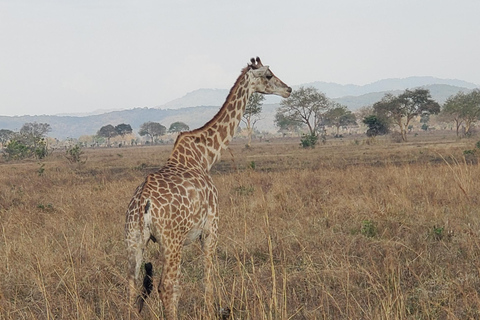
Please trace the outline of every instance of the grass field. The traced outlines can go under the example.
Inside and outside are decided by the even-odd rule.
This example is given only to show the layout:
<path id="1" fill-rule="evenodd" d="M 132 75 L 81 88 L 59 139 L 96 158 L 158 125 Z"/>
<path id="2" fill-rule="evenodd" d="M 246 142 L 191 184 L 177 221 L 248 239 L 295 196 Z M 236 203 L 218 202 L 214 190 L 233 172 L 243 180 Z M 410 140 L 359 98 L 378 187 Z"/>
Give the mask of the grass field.
<path id="1" fill-rule="evenodd" d="M 480 171 L 476 152 L 463 152 L 474 149 L 476 139 L 457 140 L 449 132 L 411 136 L 409 143 L 397 144 L 385 138 L 372 142 L 361 136 L 330 140 L 312 150 L 300 150 L 298 138 L 276 140 L 253 144 L 253 148 L 245 150 L 243 141 L 234 141 L 212 173 L 220 194 L 220 216 L 219 239 L 215 266 L 216 298 L 219 305 L 232 309 L 232 319 L 480 319 Z M 126 263 L 123 233 L 126 207 L 136 187 L 146 174 L 163 166 L 173 146 L 162 146 L 101 149 L 85 149 L 85 164 L 69 164 L 60 150 L 41 162 L 30 161 L 0 164 L 0 319 L 124 319 L 127 313 L 126 296 Z M 198 244 L 184 249 L 182 284 L 179 313 L 181 319 L 201 319 L 203 314 L 202 256 Z M 161 305 L 157 294 L 153 294 L 141 316 L 147 320 L 161 315 Z M 154 264 L 154 276 L 161 272 L 156 245 L 151 245 L 147 255 Z"/>

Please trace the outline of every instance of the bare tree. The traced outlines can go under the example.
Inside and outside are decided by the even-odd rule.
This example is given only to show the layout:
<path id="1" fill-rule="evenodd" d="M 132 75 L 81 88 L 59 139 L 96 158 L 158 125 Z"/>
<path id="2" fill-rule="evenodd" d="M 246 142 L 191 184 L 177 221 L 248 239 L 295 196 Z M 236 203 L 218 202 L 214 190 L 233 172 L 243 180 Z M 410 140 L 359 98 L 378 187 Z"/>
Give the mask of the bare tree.
<path id="1" fill-rule="evenodd" d="M 40 123 L 35 122 L 31 123 L 25 123 L 20 130 L 20 135 L 23 136 L 27 144 L 32 146 L 34 150 L 36 150 L 41 140 L 46 137 L 46 134 L 51 131 L 50 125 L 47 123 Z"/>
<path id="2" fill-rule="evenodd" d="M 297 90 L 293 91 L 289 98 L 282 100 L 278 109 L 276 119 L 282 119 L 283 122 L 290 123 L 300 123 L 307 126 L 309 134 L 303 135 L 301 141 L 301 145 L 304 147 L 314 147 L 317 142 L 318 137 L 317 133 L 324 128 L 324 116 L 326 111 L 331 107 L 332 103 L 325 95 L 313 87 L 301 87 Z"/>
<path id="3" fill-rule="evenodd" d="M 310 135 L 316 135 L 320 128 L 323 127 L 324 113 L 328 110 L 331 105 L 331 103 L 325 95 L 313 87 L 302 87 L 292 92 L 290 97 L 281 101 L 280 106 L 277 113 L 283 114 L 285 118 L 295 122 L 299 122 L 307 126 Z"/>
<path id="4" fill-rule="evenodd" d="M 253 93 L 247 103 L 244 114 L 242 120 L 245 123 L 248 137 L 247 147 L 251 147 L 251 142 L 253 130 L 256 123 L 260 118 L 259 116 L 262 110 L 262 101 L 266 100 L 262 94 L 258 93 Z"/>

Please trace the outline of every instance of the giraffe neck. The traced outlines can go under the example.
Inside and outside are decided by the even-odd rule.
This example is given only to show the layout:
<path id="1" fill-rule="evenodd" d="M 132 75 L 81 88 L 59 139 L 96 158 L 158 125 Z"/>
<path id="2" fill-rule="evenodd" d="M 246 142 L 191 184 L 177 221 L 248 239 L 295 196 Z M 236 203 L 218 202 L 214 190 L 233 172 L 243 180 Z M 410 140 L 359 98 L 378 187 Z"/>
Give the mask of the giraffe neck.
<path id="1" fill-rule="evenodd" d="M 183 132 L 178 136 L 172 153 L 168 161 L 171 163 L 180 164 L 189 167 L 200 167 L 204 169 L 208 172 L 215 163 L 220 159 L 221 151 L 226 148 L 229 143 L 232 139 L 244 113 L 247 102 L 253 92 L 250 86 L 250 80 L 249 67 L 244 69 L 232 88 L 224 104 L 215 116 L 201 128 L 188 132 Z"/>

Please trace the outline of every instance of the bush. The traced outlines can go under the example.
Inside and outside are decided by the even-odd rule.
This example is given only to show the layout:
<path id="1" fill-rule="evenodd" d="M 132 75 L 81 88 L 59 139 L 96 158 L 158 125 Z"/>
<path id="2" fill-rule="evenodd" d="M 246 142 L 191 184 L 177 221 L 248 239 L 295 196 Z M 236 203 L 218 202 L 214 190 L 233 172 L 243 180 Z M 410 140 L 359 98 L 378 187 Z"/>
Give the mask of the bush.
<path id="1" fill-rule="evenodd" d="M 368 137 L 374 137 L 378 135 L 384 135 L 388 133 L 389 133 L 389 131 L 388 122 L 384 119 L 375 115 L 371 115 L 369 116 L 368 116 L 363 119 L 363 123 L 367 125 L 368 128 L 366 133 Z"/>
<path id="2" fill-rule="evenodd" d="M 48 154 L 47 144 L 45 140 L 43 139 L 41 140 L 40 140 L 35 148 L 34 152 L 35 156 L 37 159 L 41 159 L 45 158 Z"/>
<path id="3" fill-rule="evenodd" d="M 81 157 L 83 154 L 84 153 L 80 145 L 78 144 L 75 145 L 70 147 L 66 150 L 66 156 L 67 160 L 71 163 L 82 163 L 82 161 Z M 87 160 L 83 161 L 84 162 Z"/>
<path id="4" fill-rule="evenodd" d="M 475 146 L 476 146 L 477 149 L 480 149 L 480 141 L 477 141 Z"/>
<path id="5" fill-rule="evenodd" d="M 315 134 L 303 134 L 302 136 L 300 145 L 304 148 L 314 148 L 318 140 L 318 136 Z"/>
<path id="6" fill-rule="evenodd" d="M 376 237 L 377 233 L 377 230 L 376 223 L 370 220 L 363 220 L 362 223 L 361 230 L 361 234 L 369 238 Z"/>
<path id="7" fill-rule="evenodd" d="M 26 145 L 20 141 L 18 140 L 11 140 L 6 146 L 3 152 L 4 152 L 4 157 L 8 160 L 18 160 L 26 158 L 30 156 L 31 154 L 31 149 Z"/>

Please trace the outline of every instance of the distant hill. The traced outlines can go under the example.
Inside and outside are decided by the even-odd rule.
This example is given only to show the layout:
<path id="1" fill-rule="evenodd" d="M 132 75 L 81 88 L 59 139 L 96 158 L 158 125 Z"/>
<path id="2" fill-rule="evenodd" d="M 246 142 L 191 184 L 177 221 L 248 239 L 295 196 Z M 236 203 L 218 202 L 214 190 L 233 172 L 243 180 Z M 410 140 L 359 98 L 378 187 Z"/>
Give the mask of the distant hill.
<path id="1" fill-rule="evenodd" d="M 460 91 L 466 91 L 479 87 L 475 84 L 456 79 L 443 79 L 432 77 L 410 77 L 401 79 L 396 78 L 380 80 L 370 84 L 360 86 L 351 84 L 344 85 L 340 84 L 324 82 L 313 82 L 295 86 L 292 88 L 297 89 L 301 86 L 307 87 L 311 86 L 326 94 L 326 96 L 354 110 L 366 105 L 370 105 L 379 100 L 387 93 L 397 94 L 406 89 L 421 87 L 429 89 L 432 95 L 439 103 L 443 103 L 449 96 Z M 159 107 L 160 108 L 170 108 L 174 109 L 188 107 L 207 105 L 214 105 L 221 106 L 228 94 L 229 90 L 225 89 L 198 89 Z M 280 102 L 282 98 L 275 96 L 266 96 L 265 104 L 276 104 Z"/>
<path id="2" fill-rule="evenodd" d="M 397 95 L 403 92 L 406 88 L 401 90 L 392 90 L 377 92 L 373 92 L 365 94 L 358 96 L 345 96 L 338 98 L 334 98 L 333 100 L 341 104 L 346 106 L 353 111 L 358 109 L 364 106 L 372 105 L 383 98 L 385 94 L 389 93 Z M 447 98 L 459 92 L 459 91 L 468 92 L 472 90 L 464 87 L 459 87 L 450 85 L 442 84 L 434 84 L 430 85 L 419 86 L 429 90 L 434 100 L 441 104 L 445 102 Z M 411 87 L 412 89 L 417 87 Z"/>
<path id="3" fill-rule="evenodd" d="M 121 123 L 126 123 L 131 125 L 134 131 L 138 131 L 139 128 L 144 122 L 151 121 L 159 122 L 168 127 L 172 122 L 178 121 L 182 121 L 186 123 L 192 128 L 201 126 L 217 112 L 219 108 L 218 106 L 202 106 L 189 108 L 175 109 L 139 108 L 105 113 L 103 114 L 79 117 L 80 116 L 18 116 L 12 117 L 0 116 L 0 128 L 18 131 L 24 123 L 31 122 L 40 122 L 49 123 L 52 129 L 48 136 L 60 139 L 73 138 L 77 138 L 83 135 L 94 135 L 103 126 L 108 124 L 117 125 Z"/>
<path id="4" fill-rule="evenodd" d="M 181 121 L 189 125 L 192 130 L 201 126 L 214 116 L 224 102 L 230 90 L 224 89 L 199 89 L 163 105 L 155 108 L 138 108 L 100 113 L 81 116 L 77 115 L 62 115 L 18 116 L 12 117 L 0 116 L 0 129 L 7 129 L 18 131 L 25 122 L 45 122 L 51 125 L 52 130 L 49 136 L 60 139 L 77 138 L 83 135 L 94 135 L 103 126 L 109 124 L 116 125 L 122 123 L 128 123 L 137 133 L 141 124 L 148 121 L 160 122 L 168 128 L 174 121 Z M 430 90 L 432 97 L 440 103 L 444 102 L 446 98 L 460 91 L 467 91 L 479 87 L 474 84 L 459 80 L 440 79 L 431 77 L 411 77 L 403 79 L 385 79 L 366 85 L 344 85 L 332 83 L 320 82 L 307 83 L 302 86 L 312 86 L 336 101 L 346 106 L 352 111 L 364 106 L 371 105 L 382 98 L 386 93 L 397 94 L 408 88 L 424 87 Z M 257 128 L 267 131 L 276 131 L 274 124 L 274 116 L 282 98 L 274 96 L 266 96 L 267 98 L 263 105 L 262 118 L 257 124 Z M 293 86 L 294 90 L 300 86 Z"/>
<path id="5" fill-rule="evenodd" d="M 159 107 L 165 109 L 174 109 L 190 107 L 203 106 L 207 106 L 222 105 L 226 98 L 230 90 L 224 89 L 199 89 L 188 93 L 184 96 L 171 101 Z"/>
<path id="6" fill-rule="evenodd" d="M 380 80 L 366 85 L 355 85 L 351 84 L 343 85 L 334 83 L 320 82 L 313 82 L 304 84 L 301 86 L 312 86 L 324 93 L 330 98 L 338 98 L 348 96 L 360 96 L 377 92 L 385 92 L 409 89 L 434 85 L 444 85 L 467 89 L 471 89 L 478 88 L 478 85 L 460 80 L 450 79 L 443 79 L 432 77 L 409 77 L 407 78 L 396 78 Z"/>

